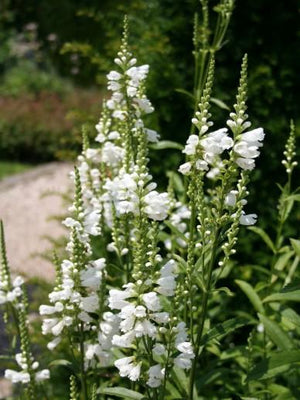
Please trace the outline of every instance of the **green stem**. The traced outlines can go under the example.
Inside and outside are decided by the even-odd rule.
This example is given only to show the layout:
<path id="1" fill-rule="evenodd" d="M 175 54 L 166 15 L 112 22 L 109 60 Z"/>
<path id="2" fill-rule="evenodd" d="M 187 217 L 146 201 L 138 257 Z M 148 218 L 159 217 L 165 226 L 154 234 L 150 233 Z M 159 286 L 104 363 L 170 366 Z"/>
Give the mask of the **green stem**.
<path id="1" fill-rule="evenodd" d="M 189 395 L 188 399 L 193 400 L 194 383 L 195 379 L 197 363 L 198 363 L 200 349 L 200 345 L 203 334 L 205 322 L 208 310 L 208 302 L 211 290 L 212 274 L 215 263 L 217 251 L 218 242 L 219 234 L 219 230 L 217 230 L 215 234 L 210 262 L 208 268 L 208 273 L 206 286 L 205 290 L 203 294 L 201 314 L 200 319 L 199 328 L 196 340 L 194 349 L 195 357 L 193 361 L 190 377 L 189 386 Z"/>
<path id="2" fill-rule="evenodd" d="M 88 396 L 86 380 L 86 376 L 84 366 L 84 329 L 83 322 L 81 322 L 80 325 L 80 362 L 81 380 L 82 386 L 83 398 L 84 400 L 88 400 Z"/>

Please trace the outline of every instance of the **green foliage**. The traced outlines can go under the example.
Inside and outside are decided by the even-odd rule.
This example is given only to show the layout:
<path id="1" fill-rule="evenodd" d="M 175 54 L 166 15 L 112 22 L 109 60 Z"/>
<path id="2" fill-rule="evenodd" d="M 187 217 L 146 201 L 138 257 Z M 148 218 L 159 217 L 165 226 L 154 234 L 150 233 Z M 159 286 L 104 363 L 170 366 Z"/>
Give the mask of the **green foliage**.
<path id="1" fill-rule="evenodd" d="M 0 161 L 0 180 L 8 176 L 18 173 L 26 171 L 32 167 L 28 164 L 21 163 L 15 162 L 10 162 Z"/>
<path id="2" fill-rule="evenodd" d="M 34 97 L 40 93 L 46 91 L 61 96 L 70 93 L 71 87 L 68 81 L 64 80 L 54 73 L 50 73 L 37 67 L 32 61 L 25 60 L 20 62 L 15 66 L 7 70 L 0 82 L 0 96 L 12 96 L 14 97 L 27 95 L 28 94 Z"/>

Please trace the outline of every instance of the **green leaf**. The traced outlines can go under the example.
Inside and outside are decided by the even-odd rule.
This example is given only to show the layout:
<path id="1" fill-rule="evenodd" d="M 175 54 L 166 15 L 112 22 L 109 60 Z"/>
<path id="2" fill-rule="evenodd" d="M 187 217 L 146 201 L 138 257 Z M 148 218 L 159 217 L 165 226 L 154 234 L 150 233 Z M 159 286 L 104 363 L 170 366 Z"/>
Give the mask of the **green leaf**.
<path id="1" fill-rule="evenodd" d="M 157 142 L 159 143 L 153 143 L 149 145 L 150 148 L 154 150 L 159 150 L 172 149 L 183 150 L 184 146 L 181 144 L 177 142 L 165 140 L 161 141 Z"/>
<path id="2" fill-rule="evenodd" d="M 236 317 L 238 318 L 233 318 L 226 321 L 217 325 L 206 333 L 203 337 L 201 341 L 201 345 L 205 345 L 206 344 L 212 340 L 220 340 L 231 332 L 234 331 L 239 328 L 248 324 L 249 324 L 249 320 L 245 318 L 241 317 Z"/>
<path id="3" fill-rule="evenodd" d="M 265 313 L 263 304 L 260 298 L 252 286 L 248 283 L 244 281 L 240 280 L 235 280 L 235 281 L 237 284 L 246 295 L 254 307 L 256 311 L 262 314 L 264 314 Z"/>
<path id="4" fill-rule="evenodd" d="M 270 237 L 269 236 L 263 229 L 253 226 L 251 227 L 248 228 L 248 229 L 260 236 L 271 250 L 272 250 L 273 253 L 276 253 L 276 249 L 274 244 Z"/>
<path id="5" fill-rule="evenodd" d="M 195 100 L 195 96 L 186 90 L 179 88 L 174 90 L 177 92 L 183 94 L 190 98 L 192 101 L 193 99 L 193 103 Z"/>
<path id="6" fill-rule="evenodd" d="M 300 350 L 294 350 L 292 351 L 283 351 L 275 353 L 255 366 L 250 372 L 247 379 L 249 381 L 253 381 L 263 379 L 268 379 L 289 370 L 294 363 L 300 363 Z"/>
<path id="7" fill-rule="evenodd" d="M 111 395 L 121 398 L 126 399 L 141 400 L 145 398 L 144 395 L 132 390 L 127 389 L 123 387 L 109 387 L 111 388 L 105 387 L 107 388 L 99 388 L 97 391 L 98 394 L 102 394 Z"/>
<path id="8" fill-rule="evenodd" d="M 300 258 L 300 240 L 298 240 L 291 238 L 290 241 L 294 251 L 295 251 L 296 255 Z"/>
<path id="9" fill-rule="evenodd" d="M 284 201 L 300 201 L 300 194 L 293 194 L 295 195 L 291 195 L 285 198 L 284 197 Z"/>
<path id="10" fill-rule="evenodd" d="M 268 302 L 277 301 L 291 301 L 300 302 L 300 291 L 299 289 L 294 291 L 288 292 L 283 292 L 275 293 L 271 295 L 266 297 L 263 301 L 264 303 Z"/>
<path id="11" fill-rule="evenodd" d="M 289 308 L 287 308 L 281 312 L 283 318 L 284 318 L 299 328 L 300 328 L 300 318 L 299 314 L 296 313 L 293 309 Z"/>
<path id="12" fill-rule="evenodd" d="M 181 193 L 184 192 L 185 189 L 184 186 L 181 176 L 173 171 L 168 171 L 166 175 L 167 175 L 173 188 L 179 192 Z"/>
<path id="13" fill-rule="evenodd" d="M 259 314 L 259 318 L 260 320 L 263 324 L 266 332 L 269 338 L 282 350 L 289 350 L 294 347 L 294 345 L 291 339 L 286 332 L 282 329 L 278 323 L 270 319 L 263 315 Z"/>
<path id="14" fill-rule="evenodd" d="M 211 97 L 210 99 L 211 103 L 212 103 L 218 106 L 219 108 L 227 110 L 231 110 L 230 109 L 226 104 L 226 103 L 221 100 L 217 98 Z"/>
<path id="15" fill-rule="evenodd" d="M 282 271 L 283 270 L 294 253 L 293 251 L 290 251 L 280 256 L 276 262 L 274 266 L 274 269 L 280 271 Z"/>
<path id="16" fill-rule="evenodd" d="M 72 365 L 73 364 L 69 361 L 64 359 L 57 359 L 59 360 L 55 360 L 51 362 L 50 361 L 49 367 L 60 366 L 68 366 L 68 367 Z"/>
<path id="17" fill-rule="evenodd" d="M 286 285 L 281 291 L 277 293 L 273 293 L 272 295 L 266 297 L 263 301 L 264 302 L 279 301 L 293 301 L 300 302 L 300 282 L 299 280 L 295 280 L 292 284 Z"/>

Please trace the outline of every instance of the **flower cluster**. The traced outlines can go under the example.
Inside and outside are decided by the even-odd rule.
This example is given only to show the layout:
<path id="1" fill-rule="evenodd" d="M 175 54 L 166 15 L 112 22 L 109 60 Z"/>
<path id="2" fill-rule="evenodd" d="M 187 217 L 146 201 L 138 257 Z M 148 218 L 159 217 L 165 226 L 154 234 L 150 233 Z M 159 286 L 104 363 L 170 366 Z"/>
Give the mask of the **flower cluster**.
<path id="1" fill-rule="evenodd" d="M 17 276 L 12 282 L 10 285 L 10 279 L 7 278 L 9 277 L 2 277 L 1 281 L 0 282 L 0 305 L 2 305 L 9 302 L 12 303 L 19 298 L 22 294 L 21 286 L 24 282 L 23 278 L 19 276 Z"/>

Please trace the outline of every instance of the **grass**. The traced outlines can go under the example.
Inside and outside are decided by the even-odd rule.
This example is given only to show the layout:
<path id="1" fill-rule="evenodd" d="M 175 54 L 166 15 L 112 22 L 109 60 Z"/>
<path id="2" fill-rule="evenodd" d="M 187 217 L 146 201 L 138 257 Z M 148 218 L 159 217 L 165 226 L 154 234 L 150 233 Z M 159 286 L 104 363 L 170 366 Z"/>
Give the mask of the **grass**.
<path id="1" fill-rule="evenodd" d="M 33 167 L 31 165 L 17 162 L 1 161 L 0 162 L 0 180 L 1 180 L 6 177 L 11 175 L 29 170 L 29 169 Z"/>

